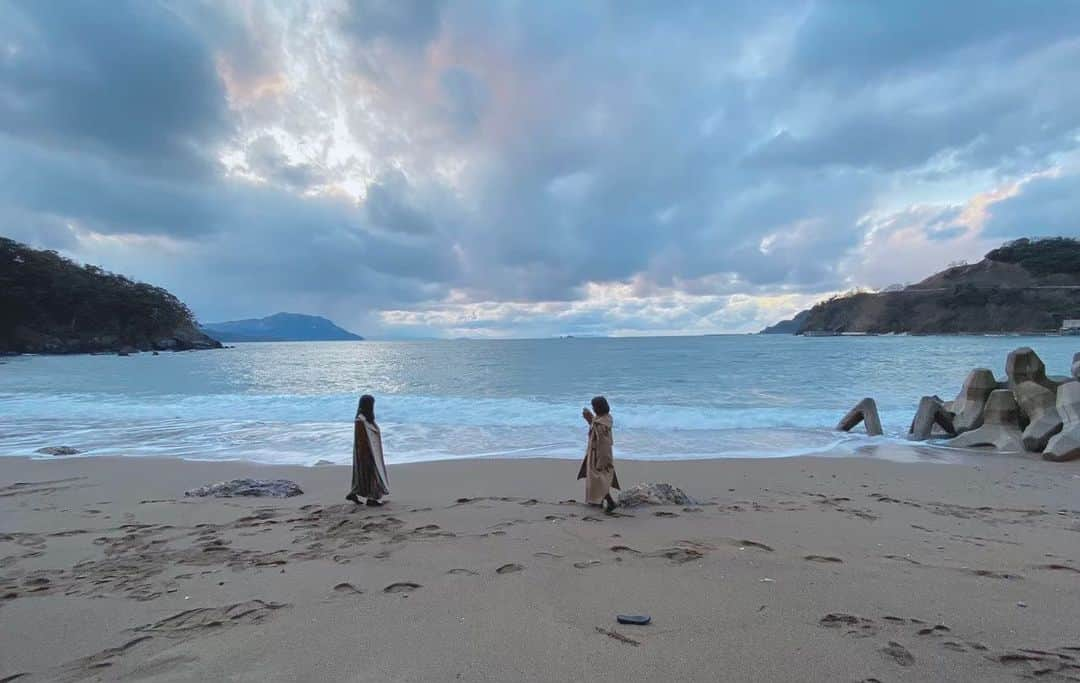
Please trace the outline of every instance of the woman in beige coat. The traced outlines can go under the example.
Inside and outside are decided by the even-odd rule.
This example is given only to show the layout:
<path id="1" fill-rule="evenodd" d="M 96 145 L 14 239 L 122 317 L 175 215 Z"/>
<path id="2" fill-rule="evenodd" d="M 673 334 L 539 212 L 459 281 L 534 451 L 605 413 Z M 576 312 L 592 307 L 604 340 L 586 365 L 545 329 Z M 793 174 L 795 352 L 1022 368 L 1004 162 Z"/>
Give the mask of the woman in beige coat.
<path id="1" fill-rule="evenodd" d="M 603 505 L 605 512 L 610 514 L 617 505 L 610 492 L 612 488 L 621 490 L 613 461 L 613 422 L 607 400 L 602 396 L 595 396 L 591 402 L 594 413 L 587 408 L 582 413 L 584 419 L 590 425 L 585 456 L 578 474 L 578 479 L 586 479 L 586 502 L 591 505 Z"/>

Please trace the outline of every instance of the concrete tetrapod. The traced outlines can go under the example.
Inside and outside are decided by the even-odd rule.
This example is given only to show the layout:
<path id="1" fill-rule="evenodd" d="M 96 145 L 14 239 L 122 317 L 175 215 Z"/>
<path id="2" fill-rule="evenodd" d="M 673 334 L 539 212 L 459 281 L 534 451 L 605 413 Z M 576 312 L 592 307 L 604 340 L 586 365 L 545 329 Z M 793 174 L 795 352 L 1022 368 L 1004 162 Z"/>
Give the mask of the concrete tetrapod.
<path id="1" fill-rule="evenodd" d="M 951 435 L 956 435 L 952 414 L 945 410 L 943 402 L 937 396 L 923 396 L 920 401 L 917 411 L 909 428 L 908 439 L 913 440 L 925 440 L 930 439 L 935 423 Z"/>
<path id="2" fill-rule="evenodd" d="M 1056 408 L 1063 420 L 1063 427 L 1061 432 L 1051 438 L 1043 452 L 1043 458 L 1050 461 L 1061 462 L 1080 458 L 1080 382 L 1070 382 L 1060 386 L 1057 391 Z"/>
<path id="3" fill-rule="evenodd" d="M 1055 392 L 1058 383 L 1047 377 L 1044 364 L 1035 351 L 1028 347 L 1020 347 L 1010 352 L 1007 357 L 1006 364 L 1006 372 L 1008 379 L 1008 386 L 1011 390 L 1023 381 L 1033 381 Z"/>
<path id="4" fill-rule="evenodd" d="M 874 436 L 881 436 L 883 432 L 875 401 L 871 398 L 867 397 L 858 402 L 840 421 L 836 427 L 837 431 L 849 431 L 860 423 L 864 421 L 867 434 Z"/>
<path id="5" fill-rule="evenodd" d="M 991 392 L 998 388 L 998 384 L 991 370 L 984 368 L 976 368 L 971 371 L 966 378 L 959 394 L 953 403 L 952 408 L 955 414 L 953 424 L 957 433 L 962 433 L 981 426 L 983 419 L 983 411 L 987 400 Z"/>
<path id="6" fill-rule="evenodd" d="M 1062 419 L 1055 405 L 1057 393 L 1032 381 L 1023 381 L 1012 390 L 1020 408 L 1021 413 L 1029 421 L 1022 434 L 1022 442 L 1025 449 L 1032 452 L 1042 452 L 1051 437 L 1061 431 L 1063 423 Z"/>
<path id="7" fill-rule="evenodd" d="M 1018 425 L 1019 407 L 1012 392 L 1006 389 L 998 389 L 991 393 L 984 410 L 983 426 L 964 433 L 946 442 L 946 445 L 957 447 L 991 447 L 1004 451 L 1023 451 L 1021 432 Z"/>

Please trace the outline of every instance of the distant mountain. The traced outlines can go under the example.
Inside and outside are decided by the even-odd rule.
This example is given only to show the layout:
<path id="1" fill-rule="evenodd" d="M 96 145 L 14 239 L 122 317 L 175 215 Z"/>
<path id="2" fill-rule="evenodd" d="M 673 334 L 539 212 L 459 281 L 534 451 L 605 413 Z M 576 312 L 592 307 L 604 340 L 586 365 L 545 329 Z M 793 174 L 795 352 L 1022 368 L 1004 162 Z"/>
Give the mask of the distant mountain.
<path id="1" fill-rule="evenodd" d="M 221 343 L 198 330 L 188 307 L 167 290 L 107 272 L 96 266 L 78 264 L 52 251 L 38 250 L 0 236 L 0 353 L 33 353 L 46 354 L 208 349 L 221 347 Z"/>
<path id="2" fill-rule="evenodd" d="M 261 341 L 329 341 L 360 340 L 364 338 L 339 327 L 327 318 L 293 313 L 279 313 L 263 318 L 203 324 L 201 329 L 221 340 L 228 342 Z"/>
<path id="3" fill-rule="evenodd" d="M 817 304 L 794 318 L 762 331 L 771 332 L 779 326 L 793 334 L 865 333 L 960 334 L 1031 332 L 1052 332 L 1060 329 L 1064 320 L 1080 318 L 1080 241 L 1070 238 L 1016 239 L 991 251 L 979 263 L 954 266 L 897 291 L 843 295 Z"/>

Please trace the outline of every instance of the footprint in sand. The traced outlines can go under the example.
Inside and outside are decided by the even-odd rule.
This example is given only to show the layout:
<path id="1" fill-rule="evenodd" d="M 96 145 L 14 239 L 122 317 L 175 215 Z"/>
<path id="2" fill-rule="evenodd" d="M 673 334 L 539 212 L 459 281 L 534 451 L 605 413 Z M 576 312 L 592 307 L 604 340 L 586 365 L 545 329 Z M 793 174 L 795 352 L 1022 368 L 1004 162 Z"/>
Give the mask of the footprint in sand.
<path id="1" fill-rule="evenodd" d="M 586 561 L 576 562 L 572 565 L 576 568 L 580 569 L 584 569 L 602 564 L 599 560 L 590 560 Z"/>
<path id="2" fill-rule="evenodd" d="M 870 619 L 846 613 L 829 613 L 819 620 L 819 625 L 826 628 L 845 629 L 846 634 L 860 638 L 869 637 L 877 634 L 878 626 Z"/>
<path id="3" fill-rule="evenodd" d="M 451 575 L 465 575 L 474 576 L 478 575 L 478 572 L 464 568 L 455 568 L 447 571 L 446 574 Z"/>
<path id="4" fill-rule="evenodd" d="M 1009 573 L 983 569 L 978 569 L 962 568 L 960 571 L 977 576 L 982 577 L 999 579 L 1014 580 L 1022 579 L 1023 577 L 1017 574 L 1013 574 Z"/>
<path id="5" fill-rule="evenodd" d="M 939 624 L 932 627 L 923 628 L 917 631 L 917 635 L 923 636 L 930 635 L 938 635 L 941 633 L 948 632 L 952 629 L 942 624 Z"/>
<path id="6" fill-rule="evenodd" d="M 843 560 L 839 558 L 830 556 L 814 555 L 808 555 L 803 557 L 803 560 L 822 563 L 843 563 Z"/>
<path id="7" fill-rule="evenodd" d="M 661 557 L 666 559 L 675 565 L 679 565 L 702 559 L 705 554 L 693 548 L 679 547 L 665 548 L 648 553 L 647 556 L 652 558 Z"/>
<path id="8" fill-rule="evenodd" d="M 345 595 L 358 595 L 363 594 L 363 591 L 357 588 L 350 583 L 346 582 L 337 584 L 332 588 L 337 593 Z"/>
<path id="9" fill-rule="evenodd" d="M 1067 565 L 1054 563 L 1054 564 L 1037 565 L 1033 568 L 1054 571 L 1066 571 L 1080 573 L 1080 569 L 1075 568 Z"/>
<path id="10" fill-rule="evenodd" d="M 662 511 L 656 511 L 652 514 L 656 517 L 680 517 L 677 513 L 666 511 L 660 510 Z"/>
<path id="11" fill-rule="evenodd" d="M 220 628 L 222 625 L 249 624 L 259 623 L 269 617 L 272 613 L 290 605 L 255 599 L 240 603 L 209 608 L 198 608 L 184 611 L 150 624 L 138 627 L 134 631 L 159 633 L 167 635 L 183 635 Z"/>
<path id="12" fill-rule="evenodd" d="M 741 549 L 747 547 L 773 552 L 774 548 L 763 543 L 752 540 L 743 539 L 735 542 Z"/>
<path id="13" fill-rule="evenodd" d="M 533 553 L 534 557 L 542 558 L 557 559 L 561 559 L 565 556 L 554 553 L 541 551 Z"/>
<path id="14" fill-rule="evenodd" d="M 421 585 L 413 582 L 397 582 L 386 586 L 383 590 L 384 593 L 392 594 L 399 593 L 409 593 L 422 587 Z"/>
<path id="15" fill-rule="evenodd" d="M 915 660 L 914 656 L 904 647 L 899 643 L 895 641 L 889 641 L 887 646 L 879 650 L 881 653 L 895 661 L 898 665 L 906 667 L 914 664 Z"/>
<path id="16" fill-rule="evenodd" d="M 516 563 L 509 563 L 501 566 L 496 569 L 496 573 L 501 574 L 505 574 L 519 572 L 525 568 L 521 565 Z"/>
<path id="17" fill-rule="evenodd" d="M 915 565 L 921 565 L 922 563 L 918 561 L 906 556 L 890 555 L 884 555 L 883 558 L 898 561 L 904 562 Z"/>

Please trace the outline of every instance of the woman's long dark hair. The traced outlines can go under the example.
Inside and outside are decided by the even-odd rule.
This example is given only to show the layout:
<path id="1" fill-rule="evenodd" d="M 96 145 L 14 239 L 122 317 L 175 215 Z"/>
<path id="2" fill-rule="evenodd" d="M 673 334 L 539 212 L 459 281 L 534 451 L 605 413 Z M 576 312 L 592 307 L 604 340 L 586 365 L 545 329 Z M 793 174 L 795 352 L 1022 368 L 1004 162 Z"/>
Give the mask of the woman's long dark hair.
<path id="1" fill-rule="evenodd" d="M 610 413 L 610 407 L 605 397 L 601 395 L 599 396 L 595 396 L 591 401 L 592 408 L 597 416 L 602 416 Z"/>
<path id="2" fill-rule="evenodd" d="M 375 423 L 375 415 L 374 410 L 375 400 L 372 395 L 365 394 L 360 397 L 358 406 L 357 415 L 358 417 L 362 415 L 371 423 Z"/>

